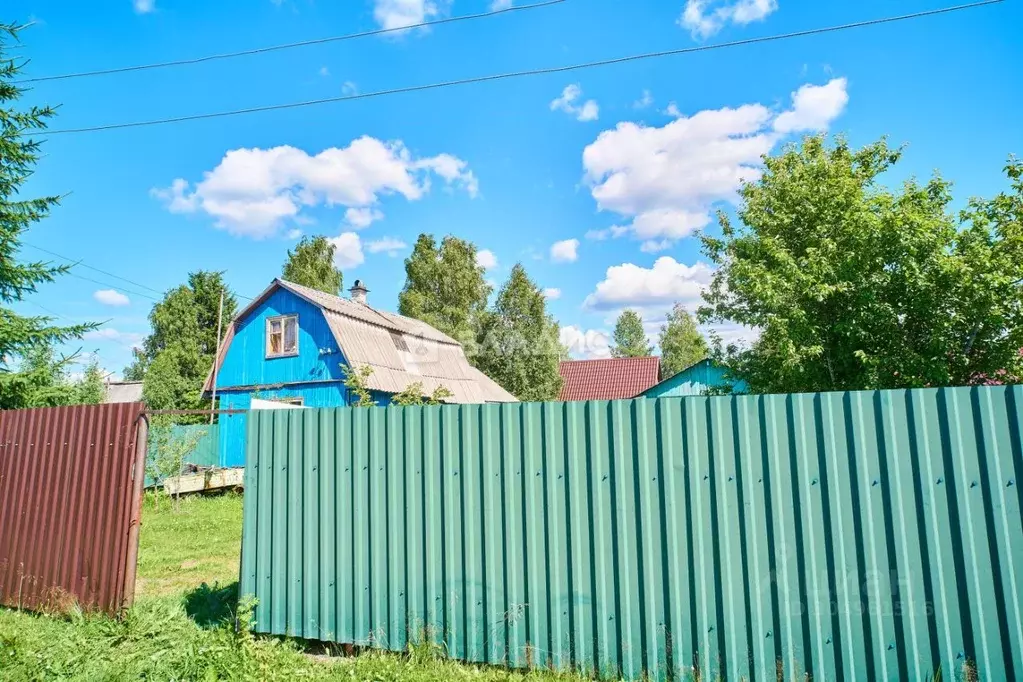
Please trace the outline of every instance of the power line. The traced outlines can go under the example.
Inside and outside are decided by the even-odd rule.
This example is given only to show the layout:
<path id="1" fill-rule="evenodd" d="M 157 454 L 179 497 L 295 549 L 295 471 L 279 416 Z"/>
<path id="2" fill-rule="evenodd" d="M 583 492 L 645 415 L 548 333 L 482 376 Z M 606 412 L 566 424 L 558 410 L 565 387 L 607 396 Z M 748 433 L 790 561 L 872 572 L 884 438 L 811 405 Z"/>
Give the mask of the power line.
<path id="1" fill-rule="evenodd" d="M 978 2 L 902 15 L 787 33 L 716 44 L 675 49 L 556 67 L 550 67 L 448 81 L 416 86 L 409 86 L 371 92 L 290 103 L 142 121 L 49 131 L 51 135 L 93 132 L 142 127 L 304 107 L 322 104 L 365 99 L 531 76 L 554 74 L 656 58 L 771 42 L 904 21 L 982 7 L 1001 3 L 1006 0 L 983 0 Z"/>
<path id="2" fill-rule="evenodd" d="M 147 294 L 116 286 L 109 283 L 80 275 L 72 271 L 68 271 L 67 274 L 72 277 L 103 286 L 105 286 L 151 300 L 159 302 L 159 299 Z"/>
<path id="3" fill-rule="evenodd" d="M 65 320 L 76 326 L 83 323 L 78 322 L 39 303 L 33 300 L 27 299 L 23 301 L 30 304 L 57 318 Z M 114 364 L 109 362 L 109 358 L 105 358 L 96 351 L 88 351 L 95 357 L 100 360 L 105 364 Z"/>
<path id="4" fill-rule="evenodd" d="M 86 268 L 106 276 L 126 282 L 135 286 L 163 296 L 165 292 L 159 290 L 113 273 L 87 264 L 80 260 L 69 257 L 51 250 L 22 241 L 21 244 L 64 260 L 72 264 L 72 268 L 77 267 Z M 161 300 L 154 297 L 116 285 L 85 277 L 73 272 L 67 272 L 70 276 L 101 285 L 106 286 L 156 301 Z M 231 292 L 234 297 L 246 300 L 254 300 L 250 297 L 244 296 L 235 292 Z"/>
<path id="5" fill-rule="evenodd" d="M 417 29 L 458 22 L 480 19 L 513 12 L 519 12 L 542 8 L 562 3 L 567 0 L 547 0 L 539 3 L 520 6 L 513 6 L 481 13 L 444 18 L 400 27 L 378 29 L 351 34 L 342 35 L 233 52 L 179 60 L 99 70 L 63 74 L 24 79 L 15 83 L 31 83 L 107 75 L 194 64 L 240 57 L 327 43 L 344 41 Z"/>
<path id="6" fill-rule="evenodd" d="M 22 241 L 21 244 L 72 263 L 74 267 L 82 267 L 99 273 L 128 283 L 134 286 L 162 295 L 164 292 L 158 290 L 148 286 L 87 264 L 79 260 L 76 260 L 50 250 Z"/>

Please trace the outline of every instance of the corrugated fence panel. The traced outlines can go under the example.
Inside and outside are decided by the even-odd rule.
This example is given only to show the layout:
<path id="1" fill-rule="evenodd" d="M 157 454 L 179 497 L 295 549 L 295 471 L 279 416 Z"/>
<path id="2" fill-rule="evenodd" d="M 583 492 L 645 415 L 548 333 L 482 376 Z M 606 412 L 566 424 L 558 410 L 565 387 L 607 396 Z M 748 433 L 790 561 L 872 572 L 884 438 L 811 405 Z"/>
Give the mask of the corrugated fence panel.
<path id="1" fill-rule="evenodd" d="M 485 663 L 550 667 L 626 678 L 788 680 L 930 679 L 940 668 L 943 678 L 1016 679 L 1023 671 L 1023 527 L 1020 475 L 1023 471 L 1023 390 L 1018 386 L 771 396 L 696 397 L 630 401 L 253 412 L 249 420 L 241 593 L 256 596 L 256 631 L 399 650 L 422 640 L 437 644 L 454 657 Z"/>
<path id="2" fill-rule="evenodd" d="M 145 449 L 145 430 L 139 427 L 143 407 L 139 402 L 90 406 L 77 406 L 0 412 L 0 603 L 11 607 L 61 611 L 76 602 L 83 608 L 115 613 L 132 601 L 134 587 L 135 563 Z"/>
<path id="3" fill-rule="evenodd" d="M 175 425 L 167 427 L 152 427 L 150 431 L 147 458 L 147 474 L 145 480 L 145 487 L 162 484 L 162 480 L 151 475 L 151 470 L 159 455 L 159 447 L 187 448 L 190 450 L 182 458 L 182 464 L 206 468 L 220 467 L 220 447 L 219 424 L 195 424 L 193 425 Z M 166 435 L 161 435 L 160 431 L 166 431 Z"/>

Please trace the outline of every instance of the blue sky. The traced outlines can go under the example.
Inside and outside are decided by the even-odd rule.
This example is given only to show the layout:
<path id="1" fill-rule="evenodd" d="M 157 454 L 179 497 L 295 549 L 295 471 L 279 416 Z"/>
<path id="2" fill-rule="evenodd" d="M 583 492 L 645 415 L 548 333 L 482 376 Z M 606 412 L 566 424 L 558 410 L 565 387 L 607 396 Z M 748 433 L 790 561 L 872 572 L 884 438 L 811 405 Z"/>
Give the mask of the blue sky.
<path id="1" fill-rule="evenodd" d="M 740 179 L 755 177 L 758 157 L 811 130 L 843 131 L 857 146 L 884 136 L 908 149 L 891 182 L 937 170 L 954 182 L 957 201 L 1005 188 L 1001 170 L 1009 153 L 1023 154 L 1022 3 L 1009 3 L 885 26 L 550 75 L 156 127 L 51 136 L 27 192 L 68 195 L 50 219 L 32 229 L 25 240 L 142 284 L 144 288 L 87 270 L 44 287 L 18 310 L 43 315 L 43 307 L 71 321 L 108 321 L 81 346 L 97 353 L 104 367 L 118 372 L 130 359 L 130 347 L 146 333 L 151 299 L 198 269 L 224 270 L 235 291 L 253 297 L 276 276 L 298 232 L 337 238 L 347 287 L 357 276 L 369 284 L 371 304 L 393 311 L 404 279 L 403 260 L 420 231 L 469 238 L 490 255 L 488 276 L 499 284 L 519 260 L 541 287 L 553 290 L 550 307 L 577 355 L 599 355 L 615 313 L 625 305 L 640 308 L 652 331 L 674 299 L 695 307 L 710 273 L 692 231 L 714 227 L 710 211 L 729 207 Z M 824 3 L 808 0 L 566 0 L 550 7 L 401 33 L 161 70 L 34 83 L 27 102 L 61 104 L 55 130 L 300 101 L 763 36 L 937 8 L 937 0 Z M 7 0 L 3 18 L 36 21 L 21 37 L 30 77 L 194 57 L 487 11 L 494 0 L 224 0 L 213 3 L 164 0 L 56 1 Z M 26 246 L 26 257 L 50 257 Z"/>

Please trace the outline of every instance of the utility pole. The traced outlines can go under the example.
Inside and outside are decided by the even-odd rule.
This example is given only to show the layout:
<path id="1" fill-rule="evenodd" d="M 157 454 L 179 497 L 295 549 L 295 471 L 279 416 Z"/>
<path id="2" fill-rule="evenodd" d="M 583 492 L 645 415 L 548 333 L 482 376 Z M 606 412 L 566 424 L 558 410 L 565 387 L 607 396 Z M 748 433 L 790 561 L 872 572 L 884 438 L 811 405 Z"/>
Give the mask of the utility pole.
<path id="1" fill-rule="evenodd" d="M 224 291 L 222 287 L 219 300 L 216 345 L 214 353 L 212 376 L 211 408 L 209 422 L 212 426 L 216 410 L 216 397 L 219 353 L 219 348 L 221 341 L 222 319 L 224 296 Z"/>

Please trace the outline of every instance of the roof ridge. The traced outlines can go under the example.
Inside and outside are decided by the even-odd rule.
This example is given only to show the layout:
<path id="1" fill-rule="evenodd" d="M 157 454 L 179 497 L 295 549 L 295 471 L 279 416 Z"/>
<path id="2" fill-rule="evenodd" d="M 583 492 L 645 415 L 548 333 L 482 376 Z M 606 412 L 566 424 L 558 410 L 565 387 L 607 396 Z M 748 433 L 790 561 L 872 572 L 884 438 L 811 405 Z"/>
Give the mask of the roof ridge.
<path id="1" fill-rule="evenodd" d="M 275 278 L 281 285 L 306 298 L 316 305 L 330 311 L 365 323 L 374 325 L 389 331 L 432 339 L 438 342 L 462 347 L 458 342 L 426 322 L 399 314 L 377 309 L 367 304 L 355 302 L 337 295 L 331 294 L 286 280 L 282 278 Z M 435 333 L 429 335 L 418 334 L 414 331 L 400 328 L 390 317 L 396 318 L 402 322 L 411 326 L 417 324 L 424 325 Z M 356 314 L 356 311 L 369 313 L 368 317 L 372 317 L 377 319 L 366 319 Z M 337 304 L 332 306 L 316 299 L 324 297 Z"/>

